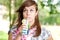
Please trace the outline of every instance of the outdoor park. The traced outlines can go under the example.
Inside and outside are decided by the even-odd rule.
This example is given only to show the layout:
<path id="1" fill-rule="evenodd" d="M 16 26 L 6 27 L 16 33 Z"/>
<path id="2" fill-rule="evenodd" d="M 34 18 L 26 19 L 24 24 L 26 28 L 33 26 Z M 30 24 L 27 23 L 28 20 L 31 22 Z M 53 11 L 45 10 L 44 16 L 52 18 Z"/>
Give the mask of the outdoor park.
<path id="1" fill-rule="evenodd" d="M 39 20 L 41 24 L 42 27 L 44 27 L 51 32 L 52 36 L 54 40 L 60 40 L 60 0 L 34 0 L 37 2 L 39 11 Z M 15 12 L 24 1 L 25 0 L 0 0 L 0 40 L 8 40 L 8 32 L 10 28 L 11 30 L 11 28 L 15 22 L 17 18 L 17 16 L 16 12 Z"/>

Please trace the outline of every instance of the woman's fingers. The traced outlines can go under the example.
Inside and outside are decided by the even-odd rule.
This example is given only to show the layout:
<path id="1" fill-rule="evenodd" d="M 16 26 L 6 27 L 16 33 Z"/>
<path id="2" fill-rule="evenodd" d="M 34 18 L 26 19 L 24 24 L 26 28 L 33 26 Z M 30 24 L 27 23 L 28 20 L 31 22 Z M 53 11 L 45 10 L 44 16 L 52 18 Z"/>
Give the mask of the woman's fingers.
<path id="1" fill-rule="evenodd" d="M 22 32 L 22 30 L 26 28 L 26 27 L 27 26 L 22 24 L 19 28 L 19 31 Z"/>

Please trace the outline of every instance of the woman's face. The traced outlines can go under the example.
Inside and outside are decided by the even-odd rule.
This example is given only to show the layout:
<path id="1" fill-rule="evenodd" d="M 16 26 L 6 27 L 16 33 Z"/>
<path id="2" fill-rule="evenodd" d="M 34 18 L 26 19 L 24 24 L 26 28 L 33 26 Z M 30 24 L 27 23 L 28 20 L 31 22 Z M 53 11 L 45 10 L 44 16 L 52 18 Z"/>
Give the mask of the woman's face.
<path id="1" fill-rule="evenodd" d="M 24 8 L 23 13 L 23 18 L 28 19 L 29 23 L 32 24 L 33 24 L 35 20 L 35 16 L 37 15 L 36 6 L 34 5 L 27 7 Z"/>

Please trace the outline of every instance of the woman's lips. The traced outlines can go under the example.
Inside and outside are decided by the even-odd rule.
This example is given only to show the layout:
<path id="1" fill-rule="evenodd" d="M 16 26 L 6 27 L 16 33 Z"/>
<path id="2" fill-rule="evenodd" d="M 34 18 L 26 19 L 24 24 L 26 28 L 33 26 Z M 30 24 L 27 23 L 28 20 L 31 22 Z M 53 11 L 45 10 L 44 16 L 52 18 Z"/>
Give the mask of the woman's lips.
<path id="1" fill-rule="evenodd" d="M 27 17 L 28 19 L 32 19 L 32 17 Z"/>

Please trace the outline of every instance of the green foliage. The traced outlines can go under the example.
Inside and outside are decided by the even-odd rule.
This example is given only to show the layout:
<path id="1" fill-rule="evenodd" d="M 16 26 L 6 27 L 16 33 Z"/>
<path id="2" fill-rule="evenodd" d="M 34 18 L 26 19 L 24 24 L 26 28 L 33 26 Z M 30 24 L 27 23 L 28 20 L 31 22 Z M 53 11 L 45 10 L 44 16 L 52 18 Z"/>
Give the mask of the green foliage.
<path id="1" fill-rule="evenodd" d="M 52 3 L 53 1 L 52 0 L 47 0 L 47 1 L 44 0 L 44 1 L 42 1 L 40 0 L 38 1 L 38 8 L 39 8 L 39 19 L 42 24 L 47 24 L 48 23 L 49 25 L 52 25 L 56 23 L 57 25 L 60 25 L 60 12 L 57 11 L 57 9 L 56 9 L 57 7 L 55 7 L 59 5 L 60 6 L 60 2 L 57 3 L 53 5 Z M 49 7 L 50 10 L 49 11 L 45 7 Z M 44 2 L 47 3 L 47 5 L 46 4 L 44 4 Z M 47 12 L 49 15 L 47 16 Z M 41 10 L 43 9 L 44 11 Z M 40 15 L 41 13 L 42 15 Z M 44 12 L 44 11 L 46 11 Z"/>
<path id="2" fill-rule="evenodd" d="M 5 5 L 9 10 L 10 5 L 9 7 L 10 1 L 11 0 L 0 0 L 0 4 L 3 5 Z"/>
<path id="3" fill-rule="evenodd" d="M 50 16 L 44 19 L 45 23 L 44 24 L 48 23 L 48 24 L 52 25 L 56 22 L 56 18 L 52 16 Z"/>
<path id="4" fill-rule="evenodd" d="M 15 0 L 15 8 L 18 9 L 21 5 L 23 2 L 23 0 Z"/>
<path id="5" fill-rule="evenodd" d="M 8 40 L 8 34 L 2 31 L 0 31 L 0 40 Z"/>
<path id="6" fill-rule="evenodd" d="M 12 27 L 15 22 L 16 18 L 17 18 L 17 14 L 15 12 L 12 14 L 11 12 L 11 8 L 9 12 L 10 22 L 10 29 Z M 15 11 L 20 7 L 23 2 L 23 0 L 14 0 L 14 6 L 15 6 L 14 10 Z"/>
<path id="7" fill-rule="evenodd" d="M 58 14 L 56 20 L 56 24 L 59 25 L 60 25 L 60 14 Z"/>

